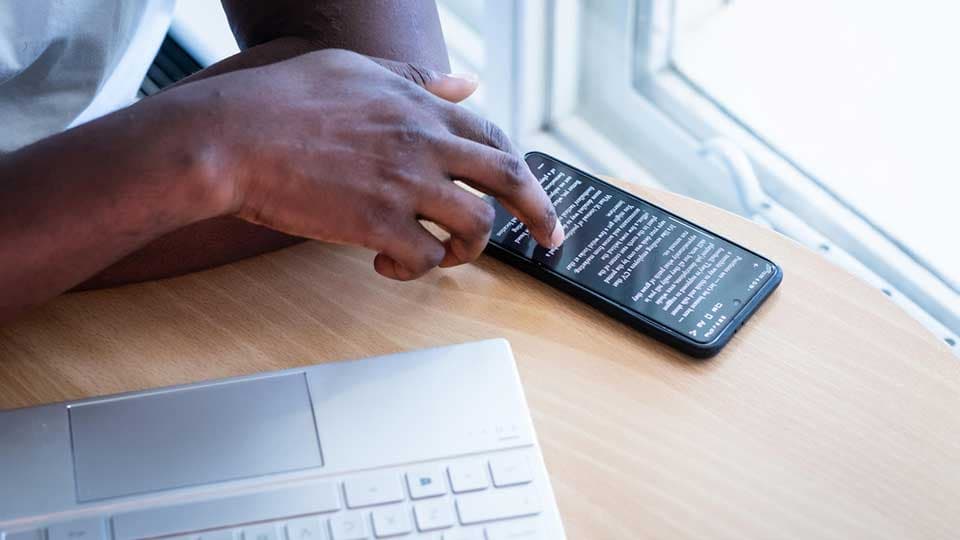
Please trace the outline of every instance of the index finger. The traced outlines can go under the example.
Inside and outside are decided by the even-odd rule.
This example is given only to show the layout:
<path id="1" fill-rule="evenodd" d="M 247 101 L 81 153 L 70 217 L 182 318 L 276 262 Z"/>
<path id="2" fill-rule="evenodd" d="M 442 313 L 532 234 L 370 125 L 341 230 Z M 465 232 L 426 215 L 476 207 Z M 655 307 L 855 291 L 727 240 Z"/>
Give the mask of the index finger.
<path id="1" fill-rule="evenodd" d="M 520 157 L 467 139 L 452 137 L 439 144 L 444 166 L 449 175 L 483 192 L 493 196 L 510 212 L 522 221 L 539 244 L 548 248 L 558 247 L 564 241 L 564 233 L 553 205 L 548 196 L 525 163 Z"/>
<path id="2" fill-rule="evenodd" d="M 463 138 L 494 148 L 521 158 L 520 154 L 504 131 L 494 123 L 463 108 L 454 104 L 446 104 L 444 108 L 446 113 L 446 125 L 449 131 Z"/>

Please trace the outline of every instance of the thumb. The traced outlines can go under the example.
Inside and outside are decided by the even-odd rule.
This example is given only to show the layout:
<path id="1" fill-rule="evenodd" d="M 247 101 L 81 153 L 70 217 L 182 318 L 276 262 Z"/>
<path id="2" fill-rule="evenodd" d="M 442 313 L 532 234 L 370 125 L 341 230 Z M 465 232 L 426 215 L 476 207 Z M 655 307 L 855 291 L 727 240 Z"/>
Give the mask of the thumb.
<path id="1" fill-rule="evenodd" d="M 410 63 L 392 61 L 374 57 L 370 57 L 370 59 L 397 75 L 418 85 L 440 98 L 456 103 L 462 101 L 474 93 L 479 84 L 479 78 L 476 74 L 466 73 L 447 74 Z"/>

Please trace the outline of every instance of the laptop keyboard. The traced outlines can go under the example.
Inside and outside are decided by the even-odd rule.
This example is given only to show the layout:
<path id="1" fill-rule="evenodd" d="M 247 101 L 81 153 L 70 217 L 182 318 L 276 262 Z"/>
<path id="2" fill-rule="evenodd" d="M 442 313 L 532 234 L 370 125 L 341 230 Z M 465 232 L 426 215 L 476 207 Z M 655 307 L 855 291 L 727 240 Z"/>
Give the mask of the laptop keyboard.
<path id="1" fill-rule="evenodd" d="M 141 509 L 112 516 L 112 536 L 101 519 L 87 519 L 52 525 L 32 538 L 51 540 L 101 540 L 111 536 L 116 540 L 130 540 L 161 537 L 173 540 L 362 540 L 386 538 L 445 540 L 534 540 L 546 537 L 547 523 L 542 523 L 545 506 L 540 490 L 549 496 L 549 486 L 540 486 L 536 480 L 536 449 L 524 448 L 481 455 L 352 474 L 299 484 L 295 486 L 184 504 Z M 7 534 L 7 540 L 31 537 Z"/>

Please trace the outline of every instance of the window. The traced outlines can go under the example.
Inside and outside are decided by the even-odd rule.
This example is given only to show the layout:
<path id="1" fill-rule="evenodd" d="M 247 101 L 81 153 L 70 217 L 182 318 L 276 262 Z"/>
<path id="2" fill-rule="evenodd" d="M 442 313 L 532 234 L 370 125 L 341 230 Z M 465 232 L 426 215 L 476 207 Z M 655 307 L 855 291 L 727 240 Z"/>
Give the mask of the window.
<path id="1" fill-rule="evenodd" d="M 960 43 L 952 24 L 960 17 L 960 7 L 946 2 L 906 10 L 895 3 L 861 1 L 831 2 L 816 0 L 801 3 L 748 0 L 735 3 L 682 0 L 677 2 L 676 35 L 672 58 L 679 72 L 775 148 L 888 233 L 910 247 L 955 286 L 960 280 L 960 253 L 945 249 L 952 241 L 950 228 L 941 227 L 939 220 L 949 214 L 957 196 L 957 183 L 948 180 L 960 177 L 960 169 L 952 155 L 954 126 L 960 121 L 960 106 L 953 105 L 960 92 L 960 73 L 948 68 Z M 910 17 L 906 12 L 922 12 L 926 15 Z M 924 212 L 910 211 L 906 203 Z"/>
<path id="2" fill-rule="evenodd" d="M 951 129 L 960 122 L 960 76 L 949 67 L 960 40 L 950 25 L 960 14 L 960 6 L 930 0 L 909 6 L 863 0 L 795 2 L 759 0 L 485 0 L 482 15 L 477 15 L 478 1 L 440 0 L 448 46 L 454 56 L 461 46 L 458 32 L 449 30 L 468 3 L 472 8 L 470 18 L 485 54 L 481 70 L 487 99 L 479 107 L 513 136 L 523 148 L 545 150 L 594 171 L 661 186 L 740 213 L 804 243 L 877 286 L 956 349 L 960 320 L 960 251 L 947 217 L 960 195 L 960 167 L 953 162 Z"/>
<path id="3" fill-rule="evenodd" d="M 948 68 L 960 45 L 953 23 L 960 17 L 960 6 L 951 3 L 921 2 L 908 9 L 896 3 L 853 0 L 838 3 L 816 0 L 801 3 L 746 0 L 734 3 L 677 0 L 672 61 L 678 72 L 743 124 L 883 232 L 910 249 L 917 259 L 957 290 L 960 279 L 960 252 L 949 249 L 956 229 L 942 226 L 943 216 L 950 215 L 960 190 L 960 167 L 953 156 L 954 130 L 960 119 L 960 73 Z"/>

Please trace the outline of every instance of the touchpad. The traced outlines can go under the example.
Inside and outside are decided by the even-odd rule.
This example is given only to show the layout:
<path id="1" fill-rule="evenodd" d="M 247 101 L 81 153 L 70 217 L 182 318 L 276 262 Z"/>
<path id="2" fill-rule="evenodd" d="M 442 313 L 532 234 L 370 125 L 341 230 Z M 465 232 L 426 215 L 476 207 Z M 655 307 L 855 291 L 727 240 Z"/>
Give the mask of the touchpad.
<path id="1" fill-rule="evenodd" d="M 69 413 L 78 501 L 82 502 L 322 466 L 322 456 L 305 375 L 298 373 L 251 380 L 164 391 L 71 406 Z"/>

